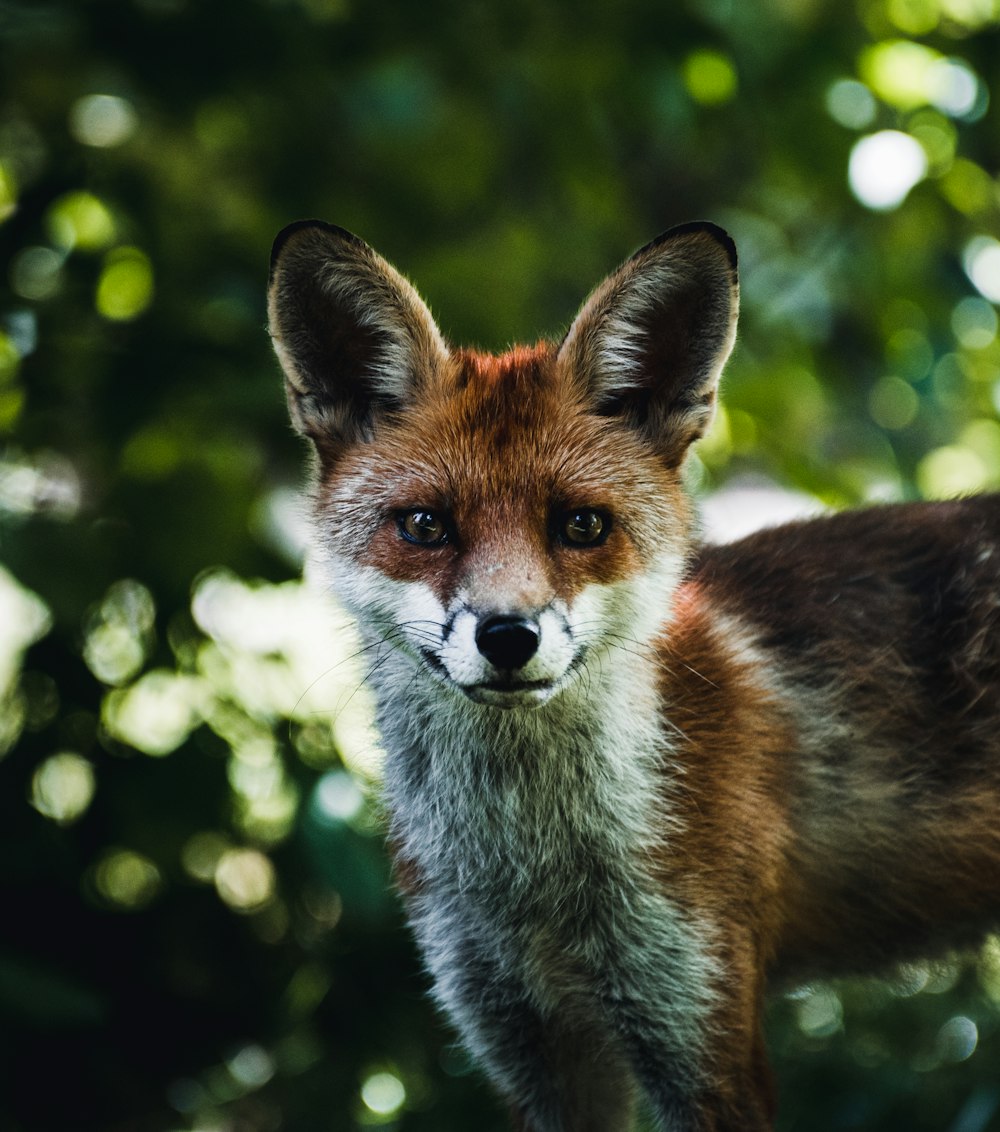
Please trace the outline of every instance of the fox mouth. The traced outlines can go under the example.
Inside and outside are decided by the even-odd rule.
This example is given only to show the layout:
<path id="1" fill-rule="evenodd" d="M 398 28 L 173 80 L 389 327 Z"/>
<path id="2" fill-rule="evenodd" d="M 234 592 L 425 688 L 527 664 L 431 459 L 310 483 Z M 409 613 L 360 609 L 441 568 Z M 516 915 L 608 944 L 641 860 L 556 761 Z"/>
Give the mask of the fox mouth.
<path id="1" fill-rule="evenodd" d="M 551 679 L 537 680 L 520 680 L 512 678 L 483 682 L 468 686 L 469 688 L 503 692 L 520 692 L 555 687 L 556 681 Z"/>
<path id="2" fill-rule="evenodd" d="M 529 681 L 512 679 L 485 682 L 469 685 L 456 685 L 468 698 L 477 703 L 498 707 L 535 706 L 547 701 L 562 683 L 558 680 L 537 680 Z"/>
<path id="3" fill-rule="evenodd" d="M 549 693 L 557 687 L 560 681 L 555 679 L 523 680 L 512 676 L 505 679 L 499 679 L 468 685 L 460 685 L 463 691 L 473 699 L 482 693 L 494 695 L 519 697 L 536 693 Z"/>
<path id="4" fill-rule="evenodd" d="M 474 702 L 500 706 L 511 706 L 542 703 L 564 682 L 570 671 L 557 678 L 528 680 L 518 677 L 516 672 L 502 674 L 493 679 L 470 684 L 459 683 L 450 674 L 447 667 L 435 653 L 422 647 L 420 653 L 432 671 L 447 684 L 463 693 Z"/>
<path id="5" fill-rule="evenodd" d="M 501 671 L 490 678 L 470 683 L 463 683 L 455 679 L 442 659 L 429 649 L 422 647 L 418 650 L 431 672 L 441 681 L 476 703 L 504 708 L 537 706 L 546 702 L 564 687 L 585 663 L 587 649 L 580 649 L 565 670 L 553 676 L 537 679 L 527 679 L 520 675 L 517 670 Z"/>

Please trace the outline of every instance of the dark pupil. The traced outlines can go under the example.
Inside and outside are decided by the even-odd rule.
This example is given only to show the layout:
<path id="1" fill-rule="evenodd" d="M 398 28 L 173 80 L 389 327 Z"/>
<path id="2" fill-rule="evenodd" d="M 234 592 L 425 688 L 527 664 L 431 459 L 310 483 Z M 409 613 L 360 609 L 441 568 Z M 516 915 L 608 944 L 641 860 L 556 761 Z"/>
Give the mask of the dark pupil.
<path id="1" fill-rule="evenodd" d="M 433 541 L 439 537 L 441 533 L 439 522 L 433 513 L 420 511 L 412 513 L 406 521 L 406 527 L 411 536 L 422 541 Z"/>
<path id="2" fill-rule="evenodd" d="M 582 543 L 592 541 L 600 536 L 603 526 L 602 518 L 596 512 L 586 511 L 573 514 L 567 524 L 567 535 L 571 541 Z"/>

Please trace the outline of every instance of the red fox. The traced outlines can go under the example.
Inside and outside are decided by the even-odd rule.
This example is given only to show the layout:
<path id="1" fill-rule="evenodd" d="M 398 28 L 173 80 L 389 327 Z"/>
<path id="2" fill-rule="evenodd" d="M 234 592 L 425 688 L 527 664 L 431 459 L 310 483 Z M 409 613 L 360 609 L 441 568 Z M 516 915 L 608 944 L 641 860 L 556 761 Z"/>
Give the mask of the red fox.
<path id="1" fill-rule="evenodd" d="M 709 222 L 675 227 L 641 249 L 591 293 L 562 339 L 491 356 L 449 346 L 414 288 L 364 242 L 340 228 L 309 220 L 288 226 L 274 243 L 269 294 L 269 331 L 284 371 L 292 423 L 315 447 L 314 515 L 317 549 L 332 587 L 359 622 L 370 652 L 397 875 L 439 1002 L 511 1108 L 513 1127 L 532 1132 L 627 1132 L 643 1102 L 669 1132 L 755 1132 L 773 1127 L 775 1103 L 760 1019 L 766 983 L 865 971 L 974 942 L 1000 922 L 1000 496 L 884 506 L 771 529 L 727 546 L 701 546 L 681 473 L 687 451 L 712 420 L 720 374 L 734 342 L 738 297 L 735 245 Z"/>

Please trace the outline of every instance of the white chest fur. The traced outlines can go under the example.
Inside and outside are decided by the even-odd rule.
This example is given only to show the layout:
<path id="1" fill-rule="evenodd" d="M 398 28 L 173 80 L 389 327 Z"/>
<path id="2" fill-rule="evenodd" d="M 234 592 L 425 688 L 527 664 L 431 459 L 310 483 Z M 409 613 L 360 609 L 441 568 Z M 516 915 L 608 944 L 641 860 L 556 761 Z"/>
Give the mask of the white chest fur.
<path id="1" fill-rule="evenodd" d="M 649 676 L 616 657 L 616 665 L 594 665 L 562 694 L 540 708 L 504 710 L 477 705 L 428 680 L 392 671 L 392 659 L 380 672 L 380 722 L 388 752 L 386 784 L 395 844 L 417 871 L 418 889 L 409 902 L 410 917 L 435 983 L 435 995 L 457 1023 L 474 1052 L 504 1076 L 505 1025 L 527 1014 L 545 1020 L 573 1008 L 613 1041 L 624 1031 L 641 1030 L 651 1045 L 694 1068 L 713 997 L 714 965 L 704 927 L 691 924 L 666 894 L 655 888 L 646 865 L 659 840 L 671 836 L 671 819 L 663 804 L 664 761 L 670 757 Z M 406 698 L 388 695 L 389 688 L 410 686 Z"/>

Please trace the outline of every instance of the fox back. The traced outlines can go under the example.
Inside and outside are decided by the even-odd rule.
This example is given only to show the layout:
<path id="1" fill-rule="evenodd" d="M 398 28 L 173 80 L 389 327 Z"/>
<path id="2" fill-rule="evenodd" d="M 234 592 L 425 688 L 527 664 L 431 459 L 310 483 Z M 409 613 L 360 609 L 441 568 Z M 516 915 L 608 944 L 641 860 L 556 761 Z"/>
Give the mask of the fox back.
<path id="1" fill-rule="evenodd" d="M 685 454 L 711 422 L 720 374 L 734 341 L 738 295 L 735 248 L 725 232 L 707 223 L 677 227 L 639 251 L 589 296 L 562 340 L 493 356 L 449 347 L 414 288 L 359 238 L 312 220 L 287 227 L 275 241 L 269 298 L 270 332 L 284 371 L 292 422 L 315 448 L 315 550 L 329 583 L 362 627 L 387 757 L 385 775 L 397 876 L 439 1000 L 510 1106 L 515 1127 L 533 1132 L 627 1132 L 642 1098 L 665 1130 L 715 1132 L 771 1128 L 775 1108 L 760 1023 L 766 982 L 869 970 L 975 941 L 1000 920 L 1000 498 L 882 507 L 779 528 L 724 547 L 700 547 L 682 477 Z"/>

